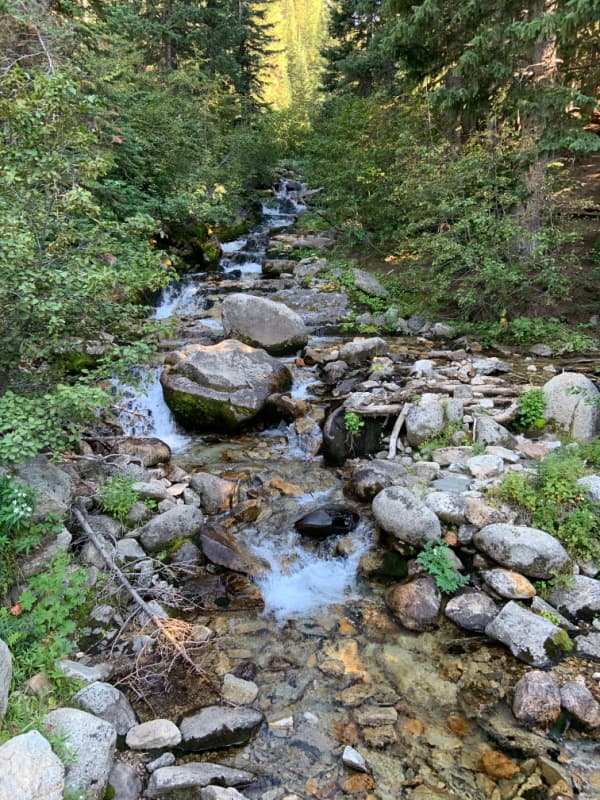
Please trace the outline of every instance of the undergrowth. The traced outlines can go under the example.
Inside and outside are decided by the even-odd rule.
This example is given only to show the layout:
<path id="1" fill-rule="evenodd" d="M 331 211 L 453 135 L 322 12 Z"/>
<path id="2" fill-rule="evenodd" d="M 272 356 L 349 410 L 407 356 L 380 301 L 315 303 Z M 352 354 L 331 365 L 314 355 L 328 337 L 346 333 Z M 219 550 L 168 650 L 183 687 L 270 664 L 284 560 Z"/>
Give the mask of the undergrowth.
<path id="1" fill-rule="evenodd" d="M 468 584 L 470 577 L 461 575 L 451 559 L 451 549 L 441 541 L 429 541 L 416 558 L 416 562 L 422 566 L 433 577 L 438 588 L 445 594 L 451 594 Z"/>

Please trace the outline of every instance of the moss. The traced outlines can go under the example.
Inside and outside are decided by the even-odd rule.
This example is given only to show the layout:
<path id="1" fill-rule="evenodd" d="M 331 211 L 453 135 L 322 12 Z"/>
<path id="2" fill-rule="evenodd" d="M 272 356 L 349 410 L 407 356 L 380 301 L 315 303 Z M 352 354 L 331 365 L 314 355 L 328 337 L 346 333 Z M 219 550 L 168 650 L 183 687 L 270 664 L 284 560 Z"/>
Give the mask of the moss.
<path id="1" fill-rule="evenodd" d="M 228 432 L 232 432 L 238 429 L 243 423 L 252 419 L 256 414 L 256 410 L 233 407 L 221 400 L 213 399 L 200 395 L 173 389 L 163 384 L 163 389 L 165 400 L 175 417 L 185 428 L 195 430 L 216 429 Z"/>

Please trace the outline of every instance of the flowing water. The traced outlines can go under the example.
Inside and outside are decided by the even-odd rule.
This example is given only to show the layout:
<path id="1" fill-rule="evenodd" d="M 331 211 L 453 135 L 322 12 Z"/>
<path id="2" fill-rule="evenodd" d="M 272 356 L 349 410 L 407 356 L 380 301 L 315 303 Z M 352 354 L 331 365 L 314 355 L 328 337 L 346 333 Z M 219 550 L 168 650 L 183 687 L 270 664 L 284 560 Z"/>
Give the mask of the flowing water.
<path id="1" fill-rule="evenodd" d="M 521 746 L 512 748 L 517 778 L 490 778 L 481 765 L 483 754 L 499 749 L 474 719 L 485 715 L 523 668 L 500 648 L 465 635 L 444 620 L 437 631 L 416 635 L 400 628 L 386 610 L 383 598 L 389 582 L 360 579 L 358 562 L 377 538 L 370 510 L 360 507 L 361 521 L 352 533 L 317 544 L 303 540 L 293 523 L 306 512 L 323 505 L 344 503 L 341 475 L 313 455 L 320 440 L 320 425 L 300 433 L 288 423 L 234 437 L 192 436 L 178 429 L 162 398 L 157 369 L 146 377 L 147 394 L 125 389 L 128 411 L 121 420 L 128 434 L 160 437 L 173 447 L 173 461 L 187 470 L 239 475 L 266 487 L 276 479 L 292 487 L 288 493 L 270 496 L 267 509 L 240 534 L 254 556 L 270 565 L 256 580 L 265 602 L 264 610 L 209 613 L 202 617 L 217 633 L 210 668 L 221 674 L 237 669 L 255 681 L 260 691 L 255 705 L 263 711 L 267 722 L 247 747 L 207 754 L 206 759 L 253 770 L 260 780 L 243 792 L 249 797 L 270 800 L 288 797 L 340 798 L 357 791 L 382 800 L 446 798 L 507 800 L 518 796 L 542 800 L 544 788 L 517 795 L 528 778 Z M 223 283 L 207 285 L 205 275 L 190 276 L 164 290 L 155 310 L 157 319 L 192 317 L 189 328 L 195 340 L 210 343 L 222 338 L 219 309 L 221 293 L 231 280 L 257 280 L 267 241 L 266 231 L 291 225 L 302 206 L 294 192 L 282 191 L 275 206 L 263 208 L 264 225 L 249 235 L 223 246 Z M 355 745 L 367 757 L 374 779 L 356 776 L 341 765 L 341 752 L 345 744 Z M 286 360 L 294 375 L 292 397 L 311 401 L 315 371 Z M 558 749 L 554 742 L 541 740 L 534 745 L 555 755 Z M 189 713 L 184 695 L 173 706 Z M 495 722 L 496 730 L 506 730 L 501 718 Z"/>

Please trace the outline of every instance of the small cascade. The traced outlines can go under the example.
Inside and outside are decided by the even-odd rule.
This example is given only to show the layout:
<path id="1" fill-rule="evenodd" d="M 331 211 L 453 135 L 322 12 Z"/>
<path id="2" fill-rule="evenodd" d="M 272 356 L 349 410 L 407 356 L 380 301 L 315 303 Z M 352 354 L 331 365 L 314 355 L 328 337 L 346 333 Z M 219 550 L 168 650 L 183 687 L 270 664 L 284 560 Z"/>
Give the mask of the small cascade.
<path id="1" fill-rule="evenodd" d="M 154 319 L 167 319 L 176 313 L 180 316 L 197 311 L 204 297 L 200 282 L 205 278 L 205 273 L 196 273 L 185 277 L 178 281 L 173 282 L 161 290 L 153 315 Z"/>

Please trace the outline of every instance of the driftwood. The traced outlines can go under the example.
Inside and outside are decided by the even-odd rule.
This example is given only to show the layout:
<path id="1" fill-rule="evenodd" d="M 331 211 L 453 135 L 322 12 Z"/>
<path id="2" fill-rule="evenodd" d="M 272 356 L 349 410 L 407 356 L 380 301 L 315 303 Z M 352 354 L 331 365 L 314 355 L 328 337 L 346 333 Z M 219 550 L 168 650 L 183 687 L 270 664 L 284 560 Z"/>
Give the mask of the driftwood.
<path id="1" fill-rule="evenodd" d="M 391 460 L 396 456 L 397 444 L 400 432 L 412 405 L 411 403 L 406 403 L 403 407 L 398 416 L 395 423 L 391 434 L 387 459 Z"/>

